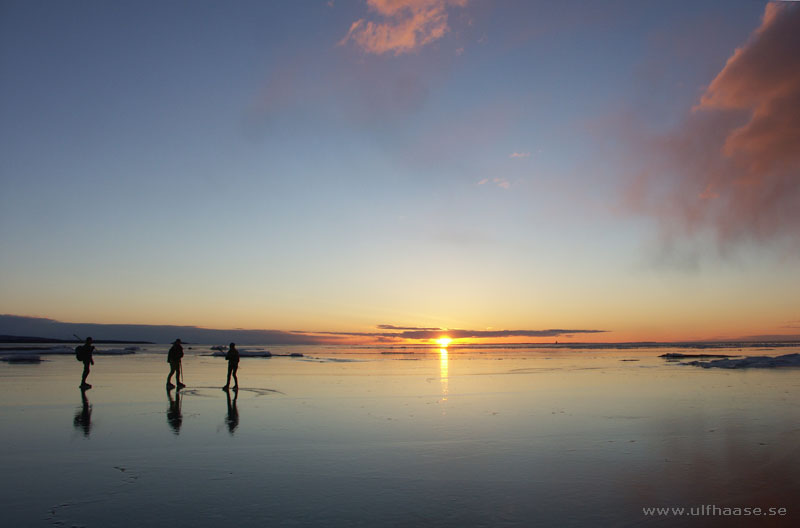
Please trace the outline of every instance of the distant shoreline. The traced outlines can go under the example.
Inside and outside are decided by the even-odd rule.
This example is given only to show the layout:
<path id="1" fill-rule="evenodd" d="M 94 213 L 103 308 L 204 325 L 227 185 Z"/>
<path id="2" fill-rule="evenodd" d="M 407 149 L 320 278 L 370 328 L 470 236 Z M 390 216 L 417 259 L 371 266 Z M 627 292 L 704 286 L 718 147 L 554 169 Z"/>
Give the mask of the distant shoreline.
<path id="1" fill-rule="evenodd" d="M 83 340 L 73 339 L 66 340 L 62 339 L 48 338 L 28 336 L 0 335 L 0 343 L 33 343 L 40 344 L 45 343 L 60 344 L 81 343 Z M 96 344 L 156 344 L 150 341 L 130 340 L 118 340 L 103 339 L 99 340 L 92 340 Z"/>

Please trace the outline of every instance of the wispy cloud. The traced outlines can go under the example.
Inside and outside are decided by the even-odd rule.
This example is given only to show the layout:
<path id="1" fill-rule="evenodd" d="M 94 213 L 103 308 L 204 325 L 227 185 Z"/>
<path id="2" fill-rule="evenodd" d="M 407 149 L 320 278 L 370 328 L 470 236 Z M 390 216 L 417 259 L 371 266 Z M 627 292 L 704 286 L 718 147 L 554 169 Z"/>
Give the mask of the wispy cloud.
<path id="1" fill-rule="evenodd" d="M 531 154 L 530 152 L 514 152 L 509 155 L 510 158 L 528 158 L 532 155 Z"/>
<path id="2" fill-rule="evenodd" d="M 583 329 L 556 329 L 534 330 L 478 330 L 456 329 L 449 329 L 445 331 L 404 331 L 400 337 L 406 339 L 434 339 L 441 336 L 444 332 L 448 337 L 455 339 L 470 338 L 498 338 L 521 337 L 556 337 L 577 334 L 586 334 L 603 333 L 607 331 L 603 330 Z"/>
<path id="3" fill-rule="evenodd" d="M 511 185 L 511 182 L 505 178 L 494 178 L 493 181 L 497 186 L 502 188 L 505 189 L 510 189 Z"/>
<path id="4" fill-rule="evenodd" d="M 510 189 L 512 185 L 508 179 L 501 177 L 496 177 L 491 179 L 485 178 L 477 182 L 477 185 L 485 185 L 491 182 L 495 185 L 504 189 Z"/>
<path id="5" fill-rule="evenodd" d="M 652 163 L 629 190 L 628 203 L 641 212 L 656 215 L 662 222 L 665 238 L 673 242 L 680 236 L 694 237 L 703 233 L 712 233 L 722 251 L 742 242 L 762 243 L 783 241 L 796 250 L 800 248 L 800 83 L 800 4 L 770 3 L 766 7 L 761 24 L 744 45 L 736 50 L 702 95 L 698 104 L 680 127 L 672 133 L 655 140 L 652 159 L 661 159 L 661 165 Z"/>
<path id="6" fill-rule="evenodd" d="M 443 37 L 449 31 L 448 18 L 448 8 L 452 6 L 464 7 L 467 0 L 367 0 L 369 10 L 381 18 L 378 22 L 361 18 L 352 23 L 348 32 L 339 44 L 344 45 L 352 41 L 365 52 L 380 55 L 386 53 L 397 55 L 416 51 L 428 44 Z"/>
<path id="7" fill-rule="evenodd" d="M 418 327 L 398 326 L 387 324 L 376 325 L 378 329 L 387 330 L 400 330 L 404 331 L 409 330 L 432 331 L 440 331 L 442 328 L 432 327 Z"/>

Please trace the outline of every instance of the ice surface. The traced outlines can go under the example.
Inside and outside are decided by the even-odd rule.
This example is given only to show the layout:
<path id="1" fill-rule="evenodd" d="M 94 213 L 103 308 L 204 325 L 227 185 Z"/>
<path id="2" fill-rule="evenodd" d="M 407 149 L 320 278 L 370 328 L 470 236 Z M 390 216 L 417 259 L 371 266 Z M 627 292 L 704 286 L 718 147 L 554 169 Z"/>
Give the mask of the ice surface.
<path id="1" fill-rule="evenodd" d="M 274 352 L 298 351 L 318 360 L 244 361 L 239 370 L 240 391 L 223 392 L 227 365 L 201 345 L 183 358 L 186 389 L 165 391 L 167 345 L 144 347 L 143 354 L 102 357 L 90 371 L 91 391 L 77 389 L 83 365 L 71 355 L 49 356 L 38 366 L 0 363 L 0 423 L 4 424 L 0 466 L 8 476 L 0 485 L 0 501 L 6 526 L 170 526 L 259 528 L 263 527 L 420 526 L 435 528 L 543 526 L 643 526 L 649 528 L 698 525 L 665 518 L 652 521 L 641 514 L 644 506 L 793 506 L 800 491 L 798 373 L 765 369 L 718 371 L 689 369 L 657 357 L 666 350 L 531 350 L 429 351 L 402 362 L 374 351 L 329 347 L 269 347 Z M 702 526 L 753 526 L 728 519 L 704 519 Z M 361 361 L 323 361 L 323 357 Z"/>

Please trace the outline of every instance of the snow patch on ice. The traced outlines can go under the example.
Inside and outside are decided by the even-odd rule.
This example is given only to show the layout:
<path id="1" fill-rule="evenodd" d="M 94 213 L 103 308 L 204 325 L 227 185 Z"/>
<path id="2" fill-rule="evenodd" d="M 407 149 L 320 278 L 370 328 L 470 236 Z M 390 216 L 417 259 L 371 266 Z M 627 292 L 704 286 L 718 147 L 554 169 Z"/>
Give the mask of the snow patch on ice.
<path id="1" fill-rule="evenodd" d="M 704 368 L 724 368 L 729 369 L 754 368 L 800 367 L 800 353 L 795 353 L 775 357 L 765 356 L 758 356 L 746 357 L 739 359 L 721 359 L 710 361 L 693 361 L 680 364 L 687 365 L 698 366 Z"/>
<path id="2" fill-rule="evenodd" d="M 135 354 L 139 347 L 129 347 L 125 348 L 101 349 L 96 349 L 92 355 L 124 355 Z"/>
<path id="3" fill-rule="evenodd" d="M 259 357 L 268 358 L 273 356 L 272 352 L 265 350 L 251 350 L 239 349 L 239 356 L 243 358 L 250 357 Z M 217 350 L 210 355 L 214 357 L 225 357 L 226 351 L 221 350 Z"/>
<path id="4" fill-rule="evenodd" d="M 75 355 L 75 348 L 70 346 L 57 346 L 55 347 L 32 347 L 6 348 L 0 349 L 0 353 L 8 357 L 15 357 L 25 355 L 30 355 L 35 352 L 35 355 Z M 134 354 L 141 349 L 138 347 L 126 347 L 124 348 L 116 348 L 104 349 L 96 348 L 92 355 L 125 355 Z"/>
<path id="5" fill-rule="evenodd" d="M 28 354 L 19 353 L 0 357 L 0 361 L 4 361 L 10 363 L 35 364 L 41 363 L 42 360 L 40 356 L 35 354 Z"/>

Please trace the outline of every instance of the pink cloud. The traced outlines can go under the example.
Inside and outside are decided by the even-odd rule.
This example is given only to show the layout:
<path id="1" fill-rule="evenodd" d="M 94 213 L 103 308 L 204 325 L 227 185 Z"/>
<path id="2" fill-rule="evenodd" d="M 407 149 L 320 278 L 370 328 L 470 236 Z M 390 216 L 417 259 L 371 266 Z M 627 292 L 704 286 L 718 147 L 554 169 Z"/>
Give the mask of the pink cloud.
<path id="1" fill-rule="evenodd" d="M 757 175 L 763 173 L 788 160 L 800 161 L 800 51 L 800 11 L 797 7 L 771 3 L 766 6 L 762 24 L 746 46 L 737 50 L 708 88 L 696 110 L 735 109 L 751 112 L 747 123 L 731 132 L 724 145 L 724 153 L 731 157 L 743 156 L 749 171 Z"/>
<path id="2" fill-rule="evenodd" d="M 511 184 L 507 179 L 503 178 L 494 178 L 493 181 L 496 185 L 504 189 L 509 189 L 511 186 Z"/>
<path id="3" fill-rule="evenodd" d="M 770 3 L 766 7 L 761 24 L 744 45 L 736 50 L 702 95 L 699 103 L 678 129 L 654 140 L 650 165 L 628 190 L 629 204 L 640 210 L 657 216 L 663 223 L 667 237 L 673 239 L 680 234 L 696 235 L 704 232 L 713 234 L 721 250 L 744 241 L 761 243 L 781 240 L 800 250 L 800 30 L 800 5 Z"/>
<path id="4" fill-rule="evenodd" d="M 496 177 L 491 179 L 485 178 L 479 181 L 476 185 L 484 185 L 490 182 L 501 188 L 506 189 L 511 189 L 512 183 L 508 179 L 501 177 Z"/>
<path id="5" fill-rule="evenodd" d="M 514 152 L 508 157 L 513 158 L 527 158 L 531 156 L 531 152 Z"/>
<path id="6" fill-rule="evenodd" d="M 382 19 L 378 22 L 364 19 L 359 19 L 352 23 L 348 32 L 338 44 L 343 45 L 353 40 L 364 52 L 380 55 L 388 52 L 398 55 L 415 51 L 428 44 L 443 37 L 449 31 L 447 7 L 452 6 L 464 7 L 466 0 L 367 0 L 369 10 L 375 13 Z"/>

